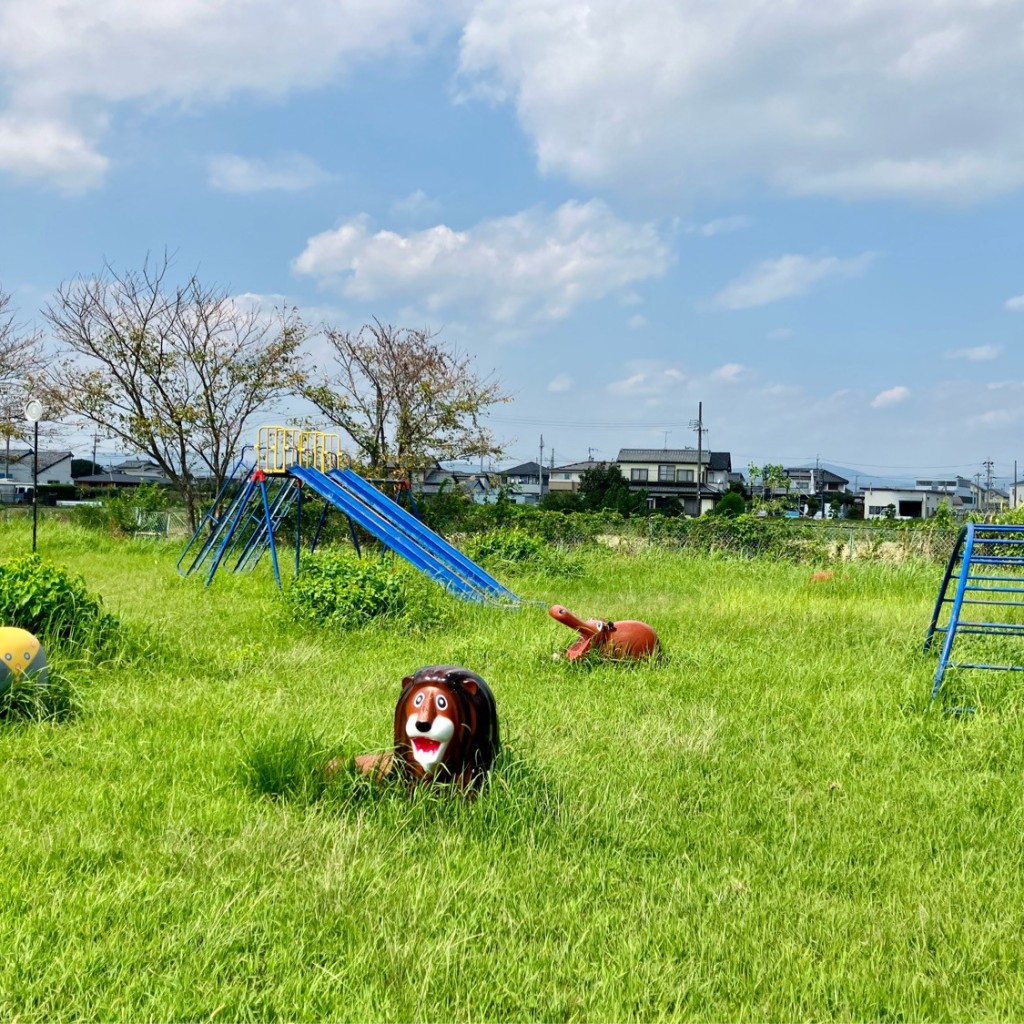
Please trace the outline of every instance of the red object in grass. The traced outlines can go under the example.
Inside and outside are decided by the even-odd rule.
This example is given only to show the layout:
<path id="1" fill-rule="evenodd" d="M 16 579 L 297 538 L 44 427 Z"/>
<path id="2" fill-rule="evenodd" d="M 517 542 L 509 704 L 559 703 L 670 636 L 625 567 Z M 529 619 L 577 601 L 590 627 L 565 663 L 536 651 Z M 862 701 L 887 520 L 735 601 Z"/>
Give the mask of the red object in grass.
<path id="1" fill-rule="evenodd" d="M 650 657 L 659 650 L 660 642 L 653 628 L 644 622 L 633 620 L 606 621 L 594 619 L 583 621 L 561 605 L 553 605 L 549 610 L 549 614 L 558 621 L 580 633 L 580 639 L 571 644 L 566 653 L 569 660 L 577 660 L 593 649 L 602 657 L 617 660 L 630 659 L 637 660 Z"/>

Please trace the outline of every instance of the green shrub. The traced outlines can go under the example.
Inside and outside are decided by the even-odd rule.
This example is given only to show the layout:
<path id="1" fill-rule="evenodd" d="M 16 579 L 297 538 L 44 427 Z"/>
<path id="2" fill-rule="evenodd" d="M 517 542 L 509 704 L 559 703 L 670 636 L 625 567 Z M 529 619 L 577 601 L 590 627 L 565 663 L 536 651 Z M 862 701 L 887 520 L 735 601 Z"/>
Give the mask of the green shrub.
<path id="1" fill-rule="evenodd" d="M 28 630 L 43 641 L 68 641 L 85 638 L 101 639 L 117 629 L 118 623 L 114 617 L 103 611 L 101 598 L 89 592 L 83 578 L 35 554 L 12 559 L 0 565 L 0 624 Z"/>
<path id="2" fill-rule="evenodd" d="M 101 505 L 79 505 L 72 509 L 71 519 L 76 524 L 86 529 L 110 531 L 111 527 L 111 515 L 108 509 Z"/>
<path id="3" fill-rule="evenodd" d="M 376 618 L 398 616 L 405 608 L 405 596 L 401 578 L 389 562 L 382 558 L 360 557 L 348 552 L 321 551 L 302 558 L 299 575 L 285 591 L 296 619 L 322 623 L 328 622 L 349 628 L 363 625 Z"/>
<path id="4" fill-rule="evenodd" d="M 167 506 L 167 497 L 166 488 L 156 483 L 144 483 L 136 488 L 124 490 L 105 502 L 111 524 L 117 531 L 130 535 L 139 531 L 156 513 L 164 511 Z"/>
<path id="5" fill-rule="evenodd" d="M 723 516 L 733 517 L 744 514 L 746 508 L 746 504 L 742 496 L 733 490 L 724 495 L 712 511 L 711 514 Z"/>
<path id="6" fill-rule="evenodd" d="M 513 528 L 500 531 L 496 530 L 470 539 L 465 545 L 465 554 L 473 561 L 494 572 L 511 571 L 537 571 L 552 575 L 565 576 L 582 575 L 582 566 L 566 552 L 551 545 L 541 537 L 520 528 Z M 561 518 L 566 518 L 558 513 L 553 513 Z"/>

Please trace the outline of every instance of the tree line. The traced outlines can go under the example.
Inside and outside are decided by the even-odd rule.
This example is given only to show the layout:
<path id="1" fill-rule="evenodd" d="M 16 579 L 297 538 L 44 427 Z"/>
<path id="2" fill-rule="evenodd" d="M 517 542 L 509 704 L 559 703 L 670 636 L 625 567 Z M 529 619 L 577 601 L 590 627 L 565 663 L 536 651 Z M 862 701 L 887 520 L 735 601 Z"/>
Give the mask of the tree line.
<path id="1" fill-rule="evenodd" d="M 98 274 L 63 282 L 41 312 L 50 338 L 21 324 L 8 295 L 0 288 L 0 415 L 7 438 L 23 436 L 23 407 L 29 392 L 43 400 L 48 419 L 86 423 L 156 463 L 182 494 L 189 522 L 195 527 L 199 517 L 199 476 L 209 477 L 218 491 L 238 458 L 255 415 L 273 413 L 286 401 L 298 400 L 349 436 L 359 462 L 373 474 L 404 473 L 444 460 L 501 456 L 501 447 L 482 419 L 489 407 L 510 400 L 493 376 L 477 372 L 472 358 L 427 329 L 397 327 L 375 318 L 354 331 L 307 323 L 294 306 L 267 312 L 241 303 L 222 288 L 204 284 L 195 273 L 175 283 L 169 256 L 147 259 L 139 270 L 118 270 L 106 263 Z"/>

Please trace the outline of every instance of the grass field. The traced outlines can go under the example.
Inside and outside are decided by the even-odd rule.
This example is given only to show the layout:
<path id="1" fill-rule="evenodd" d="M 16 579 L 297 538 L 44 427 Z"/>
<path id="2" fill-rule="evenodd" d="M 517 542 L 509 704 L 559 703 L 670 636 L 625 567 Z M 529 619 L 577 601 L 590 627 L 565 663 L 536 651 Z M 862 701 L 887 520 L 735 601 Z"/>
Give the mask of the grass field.
<path id="1" fill-rule="evenodd" d="M 450 622 L 429 632 L 379 626 L 348 633 L 292 623 L 265 564 L 249 577 L 219 576 L 210 588 L 175 573 L 176 545 L 126 542 L 47 523 L 39 551 L 78 572 L 121 620 L 131 643 L 107 664 L 50 657 L 78 685 L 81 713 L 61 723 L 0 723 L 3 795 L 0 1014 L 6 1020 L 350 1020 L 354 1021 L 625 1020 L 1017 1020 L 1024 1005 L 1024 727 L 1016 673 L 979 673 L 949 680 L 943 703 L 977 708 L 966 717 L 927 707 L 935 661 L 919 652 L 943 568 L 940 563 L 838 565 L 834 580 L 811 584 L 808 565 L 667 553 L 584 555 L 586 572 L 576 579 L 504 578 L 523 596 L 591 616 L 644 619 L 657 627 L 669 656 L 652 666 L 574 665 L 551 659 L 573 636 L 536 606 L 509 612 L 453 602 Z M 271 799 L 246 782 L 255 752 L 297 748 L 343 754 L 386 747 L 402 676 L 435 661 L 462 664 L 485 676 L 497 698 L 505 755 L 491 786 L 478 800 L 406 798 L 392 789 L 340 786 L 321 795 Z M 29 550 L 27 524 L 0 526 L 0 560 Z"/>

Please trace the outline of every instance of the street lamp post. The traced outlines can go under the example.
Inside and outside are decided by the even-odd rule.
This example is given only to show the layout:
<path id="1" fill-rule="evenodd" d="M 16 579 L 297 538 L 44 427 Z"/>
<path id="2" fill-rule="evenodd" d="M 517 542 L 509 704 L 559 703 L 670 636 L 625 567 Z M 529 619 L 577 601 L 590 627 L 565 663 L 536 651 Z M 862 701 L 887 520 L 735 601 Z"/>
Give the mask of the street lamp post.
<path id="1" fill-rule="evenodd" d="M 38 487 L 38 449 L 39 421 L 43 413 L 43 407 L 40 401 L 32 398 L 25 406 L 25 416 L 27 421 L 33 424 L 34 430 L 33 455 L 33 497 L 32 552 L 35 553 L 37 542 Z"/>

